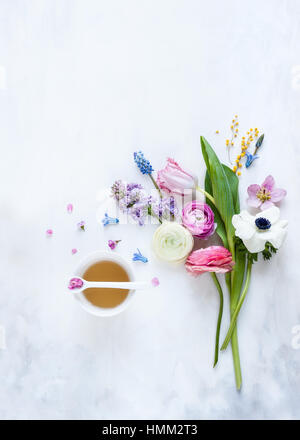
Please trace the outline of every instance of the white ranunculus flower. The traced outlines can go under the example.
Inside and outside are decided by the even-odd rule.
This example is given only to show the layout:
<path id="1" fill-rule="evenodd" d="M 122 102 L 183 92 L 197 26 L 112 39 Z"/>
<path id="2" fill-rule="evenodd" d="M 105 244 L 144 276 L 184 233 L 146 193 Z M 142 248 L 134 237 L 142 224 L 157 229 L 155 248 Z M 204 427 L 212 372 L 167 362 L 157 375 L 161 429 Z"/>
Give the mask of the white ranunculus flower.
<path id="1" fill-rule="evenodd" d="M 159 259 L 170 262 L 176 262 L 183 261 L 189 254 L 192 250 L 194 242 L 193 237 L 189 231 L 186 228 L 175 222 L 164 221 L 156 230 L 153 236 L 152 243 L 153 248 L 154 252 Z"/>
<path id="2" fill-rule="evenodd" d="M 235 228 L 236 236 L 240 238 L 249 252 L 254 253 L 260 252 L 264 250 L 266 242 L 270 242 L 276 249 L 280 248 L 287 234 L 287 226 L 288 222 L 285 220 L 280 220 L 280 209 L 274 206 L 261 212 L 254 216 L 244 210 L 239 214 L 233 216 L 232 223 Z"/>

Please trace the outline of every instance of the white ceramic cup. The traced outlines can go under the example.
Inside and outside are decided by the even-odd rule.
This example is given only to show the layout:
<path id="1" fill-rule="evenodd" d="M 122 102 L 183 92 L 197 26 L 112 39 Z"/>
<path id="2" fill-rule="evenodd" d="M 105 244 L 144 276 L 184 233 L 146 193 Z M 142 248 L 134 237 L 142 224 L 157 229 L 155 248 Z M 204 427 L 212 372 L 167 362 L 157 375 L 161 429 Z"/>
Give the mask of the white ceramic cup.
<path id="1" fill-rule="evenodd" d="M 123 257 L 118 254 L 114 252 L 96 251 L 86 257 L 80 262 L 75 271 L 73 276 L 83 277 L 84 274 L 88 267 L 98 262 L 105 261 L 112 261 L 120 265 L 127 273 L 130 281 L 134 281 L 134 274 L 133 270 L 131 266 Z M 122 303 L 114 307 L 110 308 L 104 308 L 96 306 L 87 300 L 83 292 L 73 292 L 74 296 L 79 302 L 83 309 L 92 314 L 98 316 L 103 317 L 107 317 L 116 315 L 126 309 L 130 302 L 131 302 L 135 292 L 135 290 L 130 290 L 127 296 Z"/>

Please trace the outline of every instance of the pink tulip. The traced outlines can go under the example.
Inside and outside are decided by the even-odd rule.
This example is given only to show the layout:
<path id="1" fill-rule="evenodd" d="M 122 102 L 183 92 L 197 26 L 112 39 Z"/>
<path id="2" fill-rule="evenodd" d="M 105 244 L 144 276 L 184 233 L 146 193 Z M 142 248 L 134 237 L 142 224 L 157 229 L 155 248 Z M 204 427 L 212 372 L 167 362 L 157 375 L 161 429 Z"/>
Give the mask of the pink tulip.
<path id="1" fill-rule="evenodd" d="M 197 250 L 191 253 L 188 258 L 185 264 L 186 270 L 195 276 L 207 272 L 225 273 L 231 271 L 235 263 L 233 262 L 231 253 L 225 248 L 221 246 L 210 246 L 210 247 L 202 249 Z"/>
<path id="2" fill-rule="evenodd" d="M 185 190 L 191 190 L 197 187 L 197 178 L 188 173 L 181 168 L 177 162 L 172 159 L 168 158 L 167 163 L 164 169 L 158 171 L 157 176 L 157 183 L 159 187 L 167 192 L 175 194 L 184 195 Z"/>

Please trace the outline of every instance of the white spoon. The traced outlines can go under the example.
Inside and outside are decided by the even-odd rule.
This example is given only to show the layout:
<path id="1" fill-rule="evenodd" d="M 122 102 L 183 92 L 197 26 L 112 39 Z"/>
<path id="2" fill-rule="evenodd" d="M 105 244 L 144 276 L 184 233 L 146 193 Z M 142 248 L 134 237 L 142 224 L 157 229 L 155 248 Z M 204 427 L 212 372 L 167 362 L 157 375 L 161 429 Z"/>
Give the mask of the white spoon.
<path id="1" fill-rule="evenodd" d="M 154 278 L 150 281 L 142 282 L 144 281 L 124 282 L 115 282 L 111 281 L 107 282 L 97 281 L 87 281 L 80 277 L 73 277 L 69 282 L 68 288 L 77 292 L 90 288 L 104 288 L 121 289 L 132 290 L 143 289 L 147 289 L 158 286 L 159 282 L 157 278 Z"/>

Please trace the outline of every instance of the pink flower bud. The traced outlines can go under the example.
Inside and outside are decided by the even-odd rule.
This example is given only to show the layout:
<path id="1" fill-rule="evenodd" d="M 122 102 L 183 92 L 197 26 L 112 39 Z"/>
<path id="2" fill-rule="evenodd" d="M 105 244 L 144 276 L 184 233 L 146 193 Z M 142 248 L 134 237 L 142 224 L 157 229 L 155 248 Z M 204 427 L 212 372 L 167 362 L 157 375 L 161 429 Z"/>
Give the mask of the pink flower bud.
<path id="1" fill-rule="evenodd" d="M 116 241 L 112 240 L 108 240 L 108 245 L 112 251 L 113 250 L 115 249 L 117 245 L 121 240 L 114 240 Z"/>
<path id="2" fill-rule="evenodd" d="M 157 183 L 160 188 L 168 192 L 175 194 L 184 195 L 186 190 L 191 190 L 196 188 L 197 184 L 197 178 L 182 169 L 177 162 L 170 158 L 167 159 L 167 164 L 164 169 L 158 171 L 157 178 Z"/>

